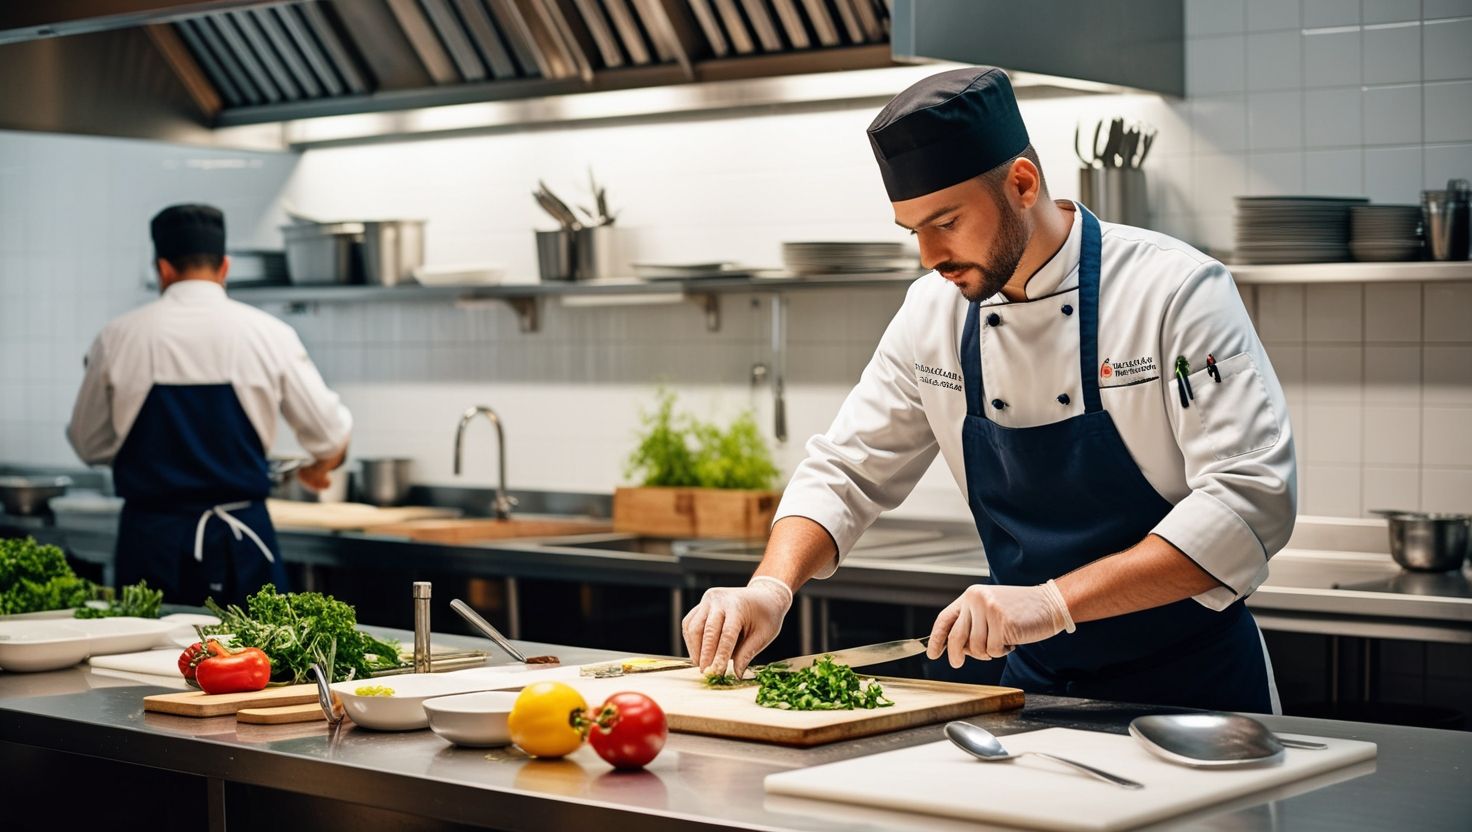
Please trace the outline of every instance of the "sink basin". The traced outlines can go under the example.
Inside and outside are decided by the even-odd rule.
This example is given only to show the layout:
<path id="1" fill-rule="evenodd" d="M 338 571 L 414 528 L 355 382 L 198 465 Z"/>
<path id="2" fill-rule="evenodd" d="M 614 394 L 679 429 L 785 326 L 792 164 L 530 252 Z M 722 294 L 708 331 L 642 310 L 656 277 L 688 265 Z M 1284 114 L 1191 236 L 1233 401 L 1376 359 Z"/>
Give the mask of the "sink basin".
<path id="1" fill-rule="evenodd" d="M 377 526 L 371 529 L 371 533 L 409 538 L 418 541 L 455 544 L 504 539 L 557 537 L 600 533 L 611 531 L 610 521 L 572 518 L 558 518 L 514 517 L 507 520 L 487 518 L 432 519 Z"/>

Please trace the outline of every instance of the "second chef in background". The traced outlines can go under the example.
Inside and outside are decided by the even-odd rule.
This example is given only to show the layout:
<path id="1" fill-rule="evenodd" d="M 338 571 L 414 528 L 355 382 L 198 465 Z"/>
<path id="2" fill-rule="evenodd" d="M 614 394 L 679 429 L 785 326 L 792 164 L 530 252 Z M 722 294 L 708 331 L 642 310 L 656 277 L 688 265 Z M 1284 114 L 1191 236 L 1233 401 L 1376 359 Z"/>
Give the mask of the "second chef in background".
<path id="1" fill-rule="evenodd" d="M 321 490 L 345 457 L 352 424 L 350 413 L 324 382 L 293 328 L 269 314 L 226 298 L 225 220 L 219 209 L 203 205 L 175 205 L 154 216 L 151 227 L 162 298 L 109 322 L 92 344 L 67 435 L 78 456 L 90 464 L 112 464 L 117 494 L 125 499 L 118 532 L 115 581 L 121 586 L 145 579 L 171 603 L 198 604 L 208 597 L 237 605 L 267 582 L 286 589 L 286 576 L 265 500 L 272 488 L 267 452 L 274 442 L 279 412 L 315 461 L 297 473 L 307 485 Z"/>
<path id="2" fill-rule="evenodd" d="M 1081 204 L 1051 199 L 1005 72 L 974 67 L 942 73 L 912 86 L 883 109 L 868 131 L 898 223 L 916 234 L 928 275 L 916 281 L 829 431 L 813 438 L 785 493 L 764 558 L 748 587 L 711 589 L 684 621 L 685 640 L 699 666 L 722 673 L 731 658 L 738 674 L 776 634 L 798 586 L 829 574 L 879 514 L 904 500 L 939 452 L 964 493 L 984 545 L 993 583 L 972 586 L 936 618 L 928 653 L 962 670 L 966 658 L 1006 660 L 1001 682 L 1035 692 L 1134 702 L 1262 712 L 1279 710 L 1269 660 L 1245 599 L 1267 576 L 1267 561 L 1290 537 L 1296 510 L 1295 458 L 1284 395 L 1226 267 L 1189 246 L 1158 233 L 1099 221 Z"/>

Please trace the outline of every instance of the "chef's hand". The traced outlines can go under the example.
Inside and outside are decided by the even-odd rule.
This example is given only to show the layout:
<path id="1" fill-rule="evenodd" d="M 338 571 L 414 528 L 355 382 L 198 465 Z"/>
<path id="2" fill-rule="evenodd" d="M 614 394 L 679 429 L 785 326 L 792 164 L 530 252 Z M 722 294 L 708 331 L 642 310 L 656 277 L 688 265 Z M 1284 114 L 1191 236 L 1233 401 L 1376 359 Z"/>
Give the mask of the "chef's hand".
<path id="1" fill-rule="evenodd" d="M 984 660 L 1005 657 L 1017 645 L 1042 641 L 1063 631 L 1074 632 L 1075 626 L 1063 597 L 1053 580 L 1036 586 L 972 585 L 937 617 L 928 643 L 927 656 L 933 660 L 945 653 L 952 668 L 961 668 L 966 656 Z"/>
<path id="2" fill-rule="evenodd" d="M 342 451 L 330 457 L 319 459 L 298 469 L 297 476 L 308 488 L 318 492 L 323 491 L 331 486 L 331 472 L 341 466 L 345 458 L 346 447 Z"/>
<path id="3" fill-rule="evenodd" d="M 697 606 L 685 616 L 682 627 L 687 648 L 693 664 L 705 673 L 725 673 L 729 661 L 733 664 L 733 673 L 738 677 L 743 674 L 751 660 L 776 637 L 793 600 L 792 590 L 782 581 L 768 576 L 753 577 L 746 587 L 708 589 Z"/>

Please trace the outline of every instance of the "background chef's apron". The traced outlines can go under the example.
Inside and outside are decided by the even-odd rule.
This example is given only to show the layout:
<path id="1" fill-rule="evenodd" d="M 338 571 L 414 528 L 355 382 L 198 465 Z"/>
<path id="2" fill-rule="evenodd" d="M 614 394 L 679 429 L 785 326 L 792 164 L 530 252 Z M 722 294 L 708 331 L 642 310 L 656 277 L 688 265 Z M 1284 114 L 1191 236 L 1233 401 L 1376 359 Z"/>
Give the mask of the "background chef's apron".
<path id="1" fill-rule="evenodd" d="M 286 590 L 286 576 L 265 501 L 271 487 L 267 458 L 258 436 L 230 384 L 182 385 L 153 385 L 113 464 L 116 490 L 125 501 L 120 519 L 116 553 L 116 574 L 119 587 L 145 578 L 151 586 L 163 590 L 167 603 L 198 604 L 212 596 L 217 602 L 244 604 L 244 598 L 269 582 Z"/>
<path id="2" fill-rule="evenodd" d="M 1030 428 L 1008 428 L 988 420 L 983 409 L 984 392 L 978 338 L 980 304 L 971 304 L 960 344 L 967 409 L 962 433 L 969 503 L 995 583 L 1022 586 L 1039 584 L 1137 544 L 1173 508 L 1145 479 L 1102 405 L 1096 374 L 1101 242 L 1099 222 L 1081 205 L 1083 225 L 1077 317 L 1080 336 L 1080 363 L 1085 413 L 1063 421 Z M 1018 647 L 1007 657 L 1001 683 L 1033 692 L 1142 703 L 1271 713 L 1272 698 L 1266 657 L 1255 621 L 1240 600 L 1221 611 L 1212 611 L 1190 598 L 1168 605 L 1108 619 L 1077 624 L 1077 632 Z"/>

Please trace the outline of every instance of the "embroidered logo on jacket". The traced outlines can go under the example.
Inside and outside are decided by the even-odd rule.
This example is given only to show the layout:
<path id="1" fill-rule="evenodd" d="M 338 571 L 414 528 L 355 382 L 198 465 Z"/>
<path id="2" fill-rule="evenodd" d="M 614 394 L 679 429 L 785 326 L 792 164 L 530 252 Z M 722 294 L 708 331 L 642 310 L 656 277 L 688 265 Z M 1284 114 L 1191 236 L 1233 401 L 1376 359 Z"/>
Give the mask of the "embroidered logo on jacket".
<path id="1" fill-rule="evenodd" d="M 914 367 L 917 379 L 920 383 L 954 391 L 963 391 L 961 375 L 955 372 L 946 370 L 915 362 Z"/>
<path id="2" fill-rule="evenodd" d="M 1114 362 L 1106 357 L 1099 370 L 1101 380 L 1129 383 L 1145 380 L 1150 374 L 1157 373 L 1157 366 L 1153 356 L 1144 356 L 1124 361 Z"/>

